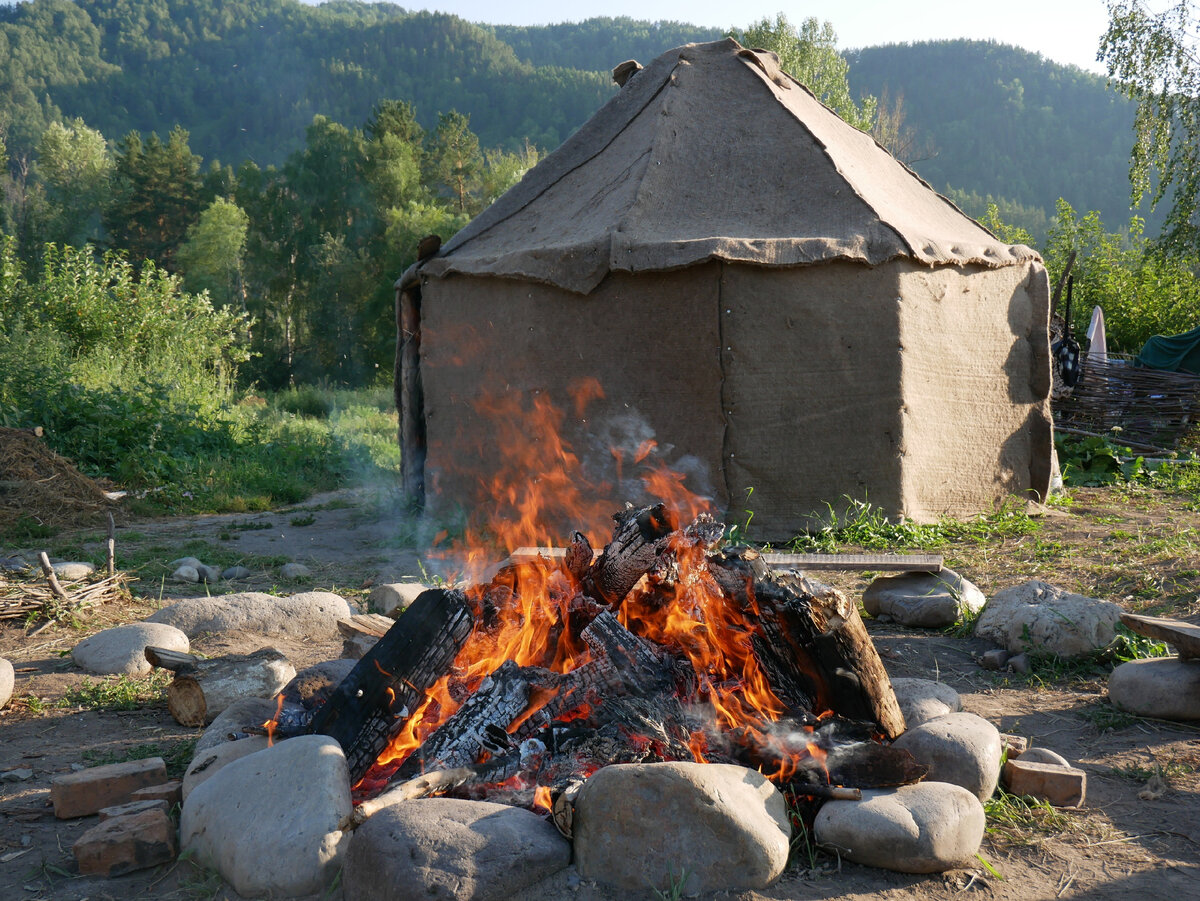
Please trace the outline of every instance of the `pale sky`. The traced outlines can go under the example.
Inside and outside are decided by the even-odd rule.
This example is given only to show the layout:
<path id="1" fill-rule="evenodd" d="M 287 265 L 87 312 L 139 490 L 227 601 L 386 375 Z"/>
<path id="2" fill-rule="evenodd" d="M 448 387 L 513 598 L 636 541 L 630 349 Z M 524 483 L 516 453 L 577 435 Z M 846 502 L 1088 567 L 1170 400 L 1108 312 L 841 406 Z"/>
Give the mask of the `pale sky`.
<path id="1" fill-rule="evenodd" d="M 1103 68 L 1094 58 L 1107 22 L 1107 0 L 1004 0 L 998 3 L 981 3 L 974 0 L 925 0 L 918 4 L 887 0 L 809 0 L 803 4 L 778 0 L 602 0 L 578 0 L 569 4 L 545 0 L 430 0 L 396 0 L 406 10 L 426 9 L 453 13 L 469 21 L 496 24 L 546 24 L 592 18 L 628 16 L 642 20 L 673 20 L 720 28 L 741 27 L 781 11 L 795 24 L 811 16 L 833 24 L 841 49 L 897 43 L 956 38 L 989 39 L 1022 47 L 1056 61 L 1103 74 Z"/>

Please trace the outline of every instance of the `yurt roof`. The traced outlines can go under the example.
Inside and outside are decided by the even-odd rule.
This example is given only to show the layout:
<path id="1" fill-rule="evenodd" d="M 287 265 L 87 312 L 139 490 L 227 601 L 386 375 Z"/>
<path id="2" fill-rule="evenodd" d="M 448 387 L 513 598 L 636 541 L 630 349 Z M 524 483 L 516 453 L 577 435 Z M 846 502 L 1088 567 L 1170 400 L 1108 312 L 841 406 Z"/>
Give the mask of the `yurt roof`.
<path id="1" fill-rule="evenodd" d="M 610 272 L 664 271 L 713 260 L 771 266 L 798 266 L 844 259 L 874 265 L 902 257 L 928 265 L 1004 266 L 1038 258 L 1030 247 L 1005 245 L 928 185 L 868 136 L 845 122 L 779 68 L 774 53 L 748 50 L 731 39 L 675 48 L 631 76 L 617 94 L 560 147 L 454 237 L 421 270 L 430 275 L 464 274 L 532 279 L 587 294 Z"/>

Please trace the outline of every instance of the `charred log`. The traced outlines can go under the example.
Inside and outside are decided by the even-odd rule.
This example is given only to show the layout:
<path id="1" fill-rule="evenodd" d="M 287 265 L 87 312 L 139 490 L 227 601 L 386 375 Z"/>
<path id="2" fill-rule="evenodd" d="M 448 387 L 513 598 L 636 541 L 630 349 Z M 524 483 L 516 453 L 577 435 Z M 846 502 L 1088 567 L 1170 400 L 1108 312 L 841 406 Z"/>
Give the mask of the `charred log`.
<path id="1" fill-rule="evenodd" d="M 378 642 L 360 660 L 317 713 L 312 726 L 314 732 L 336 738 L 345 750 L 352 784 L 358 781 L 399 731 L 435 681 L 445 674 L 473 628 L 470 609 L 461 591 L 431 589 L 422 593 Z"/>
<path id="2" fill-rule="evenodd" d="M 618 607 L 635 584 L 653 567 L 657 556 L 665 545 L 664 541 L 672 532 L 676 525 L 674 518 L 662 504 L 638 509 L 629 508 L 613 516 L 616 525 L 612 539 L 589 569 L 583 579 L 582 588 L 585 593 L 613 607 Z"/>

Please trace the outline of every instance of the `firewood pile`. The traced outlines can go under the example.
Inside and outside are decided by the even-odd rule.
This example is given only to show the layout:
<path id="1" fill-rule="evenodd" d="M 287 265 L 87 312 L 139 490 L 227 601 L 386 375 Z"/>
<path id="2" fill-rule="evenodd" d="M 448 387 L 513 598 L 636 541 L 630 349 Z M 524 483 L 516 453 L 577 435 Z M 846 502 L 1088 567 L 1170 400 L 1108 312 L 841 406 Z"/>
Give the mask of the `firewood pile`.
<path id="1" fill-rule="evenodd" d="M 908 753 L 886 744 L 905 729 L 891 684 L 854 604 L 835 590 L 793 572 L 774 571 L 751 549 L 722 547 L 724 527 L 705 514 L 683 527 L 662 504 L 619 512 L 611 542 L 597 555 L 578 531 L 561 561 L 509 562 L 486 585 L 425 591 L 369 651 L 320 707 L 282 703 L 271 729 L 281 737 L 312 731 L 339 739 L 360 801 L 388 789 L 410 797 L 440 794 L 546 808 L 575 791 L 590 774 L 608 764 L 673 760 L 736 763 L 759 770 L 798 796 L 828 798 L 842 788 L 873 788 L 917 782 L 926 772 Z"/>

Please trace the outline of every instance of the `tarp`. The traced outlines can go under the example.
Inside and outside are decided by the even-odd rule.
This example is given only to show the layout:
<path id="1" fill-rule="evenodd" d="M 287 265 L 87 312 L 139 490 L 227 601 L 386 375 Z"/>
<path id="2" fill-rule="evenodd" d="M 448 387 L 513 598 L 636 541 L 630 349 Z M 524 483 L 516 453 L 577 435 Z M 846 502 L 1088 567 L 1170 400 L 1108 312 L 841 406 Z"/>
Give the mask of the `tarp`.
<path id="1" fill-rule="evenodd" d="M 611 272 L 665 271 L 712 260 L 774 266 L 793 266 L 846 260 L 874 265 L 902 257 L 926 265 L 979 265 L 994 268 L 1040 259 L 1030 247 L 1003 244 L 889 154 L 868 135 L 848 126 L 804 87 L 780 70 L 774 53 L 747 50 L 731 39 L 675 48 L 629 78 L 620 92 L 575 134 L 451 240 L 421 270 L 428 275 L 464 274 L 530 279 L 587 294 Z"/>
<path id="2" fill-rule="evenodd" d="M 1172 371 L 1185 372 L 1200 375 L 1200 326 L 1187 332 L 1172 336 L 1156 335 L 1149 339 L 1135 359 L 1135 364 L 1151 368 Z"/>

